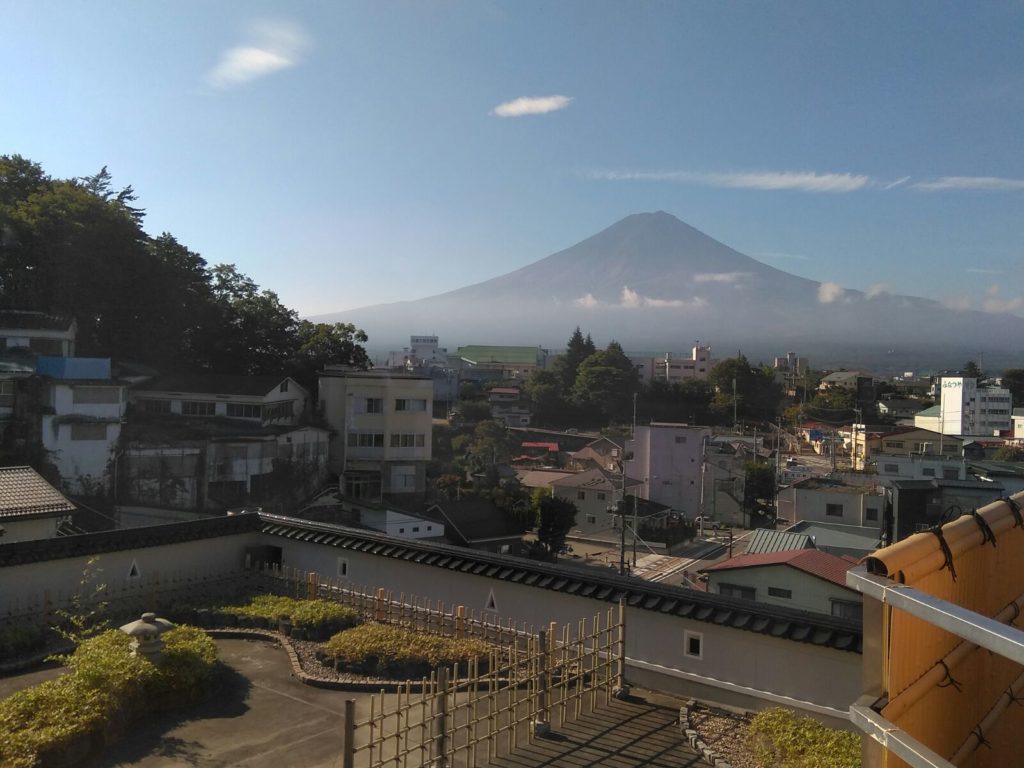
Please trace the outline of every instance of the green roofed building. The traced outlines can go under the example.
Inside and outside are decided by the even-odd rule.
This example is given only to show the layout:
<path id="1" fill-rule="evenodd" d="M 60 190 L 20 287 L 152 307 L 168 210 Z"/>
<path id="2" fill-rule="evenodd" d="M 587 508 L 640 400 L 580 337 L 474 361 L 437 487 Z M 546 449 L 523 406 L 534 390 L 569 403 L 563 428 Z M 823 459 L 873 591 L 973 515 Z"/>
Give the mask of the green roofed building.
<path id="1" fill-rule="evenodd" d="M 480 368 L 501 370 L 503 378 L 516 378 L 528 375 L 531 371 L 546 368 L 549 352 L 539 347 L 469 345 L 458 348 L 456 356 L 462 368 Z"/>

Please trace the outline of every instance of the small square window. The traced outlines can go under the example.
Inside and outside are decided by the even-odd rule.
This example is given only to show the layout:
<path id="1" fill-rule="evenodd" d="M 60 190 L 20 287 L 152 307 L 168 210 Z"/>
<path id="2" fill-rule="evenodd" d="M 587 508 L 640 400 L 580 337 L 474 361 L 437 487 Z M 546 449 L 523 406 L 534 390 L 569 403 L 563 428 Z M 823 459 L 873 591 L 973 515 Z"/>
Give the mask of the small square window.
<path id="1" fill-rule="evenodd" d="M 868 521 L 878 521 L 878 510 L 874 508 L 865 508 L 865 519 Z"/>
<path id="2" fill-rule="evenodd" d="M 684 655 L 689 658 L 702 659 L 702 633 L 694 632 L 685 629 L 684 634 Z"/>
<path id="3" fill-rule="evenodd" d="M 400 526 L 399 531 L 400 534 L 405 533 L 405 528 Z"/>
<path id="4" fill-rule="evenodd" d="M 348 573 L 348 563 L 347 559 L 342 557 L 337 557 L 337 576 L 342 577 L 347 577 Z"/>
<path id="5" fill-rule="evenodd" d="M 770 596 L 788 599 L 792 599 L 792 591 L 789 589 L 774 587 L 768 587 L 768 593 Z"/>
<path id="6" fill-rule="evenodd" d="M 599 501 L 603 501 L 607 498 L 605 492 L 599 492 L 601 491 L 597 492 L 597 498 Z"/>
<path id="7" fill-rule="evenodd" d="M 412 532 L 414 533 L 418 533 L 420 530 L 419 526 L 415 526 L 412 528 Z"/>
<path id="8" fill-rule="evenodd" d="M 580 500 L 585 500 L 586 496 L 585 491 L 581 490 L 577 492 L 577 499 Z"/>
<path id="9" fill-rule="evenodd" d="M 597 520 L 596 515 L 589 514 L 587 515 L 586 516 L 586 520 L 588 524 L 596 524 Z"/>

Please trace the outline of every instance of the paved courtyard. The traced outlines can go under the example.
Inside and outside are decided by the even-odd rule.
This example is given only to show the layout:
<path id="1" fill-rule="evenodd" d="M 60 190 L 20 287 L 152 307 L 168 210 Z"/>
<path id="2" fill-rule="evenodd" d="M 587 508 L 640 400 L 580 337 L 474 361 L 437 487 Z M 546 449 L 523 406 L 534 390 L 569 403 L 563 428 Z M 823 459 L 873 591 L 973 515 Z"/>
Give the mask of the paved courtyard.
<path id="1" fill-rule="evenodd" d="M 217 640 L 220 656 L 228 669 L 227 683 L 215 698 L 186 716 L 159 716 L 143 723 L 91 765 L 104 768 L 167 768 L 182 766 L 268 768 L 340 768 L 344 700 L 356 699 L 357 717 L 365 717 L 370 695 L 309 687 L 294 680 L 283 649 L 267 641 Z M 605 766 L 623 768 L 642 765 L 669 768 L 700 765 L 696 756 L 681 739 L 676 723 L 678 703 L 652 694 L 626 702 L 617 702 L 560 728 L 551 737 L 528 743 L 524 737 L 515 752 L 490 763 L 498 768 L 528 768 L 532 766 Z M 51 669 L 0 680 L 0 696 L 55 675 L 60 671 Z"/>

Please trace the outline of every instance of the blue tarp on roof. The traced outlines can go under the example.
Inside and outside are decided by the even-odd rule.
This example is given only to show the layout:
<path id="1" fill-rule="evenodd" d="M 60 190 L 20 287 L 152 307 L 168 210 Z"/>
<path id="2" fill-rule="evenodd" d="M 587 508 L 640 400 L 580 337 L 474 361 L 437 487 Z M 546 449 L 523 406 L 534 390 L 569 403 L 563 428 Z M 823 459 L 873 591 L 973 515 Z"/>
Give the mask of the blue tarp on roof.
<path id="1" fill-rule="evenodd" d="M 111 362 L 109 358 L 62 357 L 51 356 L 38 356 L 36 363 L 36 372 L 40 375 L 58 379 L 110 380 L 111 376 Z"/>

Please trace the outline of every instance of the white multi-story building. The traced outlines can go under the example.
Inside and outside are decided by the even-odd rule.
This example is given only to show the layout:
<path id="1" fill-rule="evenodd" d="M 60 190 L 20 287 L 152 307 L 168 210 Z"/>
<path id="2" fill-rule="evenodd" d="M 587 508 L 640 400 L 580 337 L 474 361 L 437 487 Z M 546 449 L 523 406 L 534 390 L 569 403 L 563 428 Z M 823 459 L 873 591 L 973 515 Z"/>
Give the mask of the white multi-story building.
<path id="1" fill-rule="evenodd" d="M 653 423 L 648 426 L 637 426 L 632 440 L 626 442 L 625 475 L 643 481 L 646 491 L 640 495 L 693 517 L 700 513 L 702 466 L 704 442 L 711 434 L 710 428 L 668 423 Z"/>
<path id="2" fill-rule="evenodd" d="M 940 432 L 950 435 L 995 435 L 1013 429 L 1012 414 L 1012 398 L 1009 390 L 999 387 L 977 387 L 977 379 L 968 377 L 942 377 L 940 384 Z"/>
<path id="3" fill-rule="evenodd" d="M 329 468 L 340 475 L 340 484 L 345 495 L 361 498 L 379 498 L 384 494 L 423 493 L 426 487 L 425 468 L 431 457 L 433 386 L 431 377 L 380 371 L 355 371 L 342 366 L 328 366 L 319 377 L 320 408 L 334 434 L 331 438 Z"/>
<path id="4" fill-rule="evenodd" d="M 689 357 L 673 357 L 672 353 L 667 353 L 662 357 L 629 356 L 641 381 L 645 383 L 651 380 L 673 382 L 693 380 L 706 381 L 713 365 L 710 346 L 696 342 L 692 348 Z"/>

